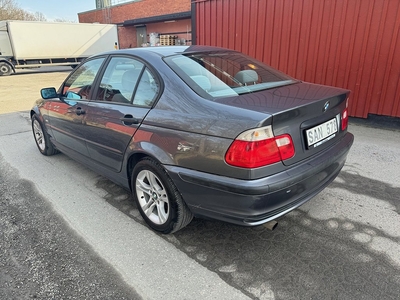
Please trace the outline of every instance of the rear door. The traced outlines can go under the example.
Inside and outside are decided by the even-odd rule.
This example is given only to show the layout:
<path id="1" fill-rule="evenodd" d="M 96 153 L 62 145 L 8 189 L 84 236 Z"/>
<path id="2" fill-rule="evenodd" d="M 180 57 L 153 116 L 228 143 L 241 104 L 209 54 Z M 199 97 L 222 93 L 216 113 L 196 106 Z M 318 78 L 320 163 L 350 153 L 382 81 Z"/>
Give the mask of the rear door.
<path id="1" fill-rule="evenodd" d="M 117 172 L 121 170 L 123 156 L 132 137 L 151 108 L 159 93 L 159 83 L 156 79 L 153 72 L 140 60 L 124 56 L 116 56 L 111 58 L 102 76 L 98 87 L 92 101 L 89 104 L 88 112 L 85 116 L 87 146 L 90 157 L 97 162 Z"/>
<path id="2" fill-rule="evenodd" d="M 93 91 L 92 90 L 96 76 L 105 59 L 104 57 L 88 61 L 75 70 L 69 77 L 64 84 L 62 88 L 62 96 L 60 100 L 52 102 L 49 106 L 48 120 L 51 127 L 52 133 L 57 143 L 83 155 L 89 156 L 86 144 L 84 131 L 84 125 L 83 121 L 88 109 L 88 105 Z"/>

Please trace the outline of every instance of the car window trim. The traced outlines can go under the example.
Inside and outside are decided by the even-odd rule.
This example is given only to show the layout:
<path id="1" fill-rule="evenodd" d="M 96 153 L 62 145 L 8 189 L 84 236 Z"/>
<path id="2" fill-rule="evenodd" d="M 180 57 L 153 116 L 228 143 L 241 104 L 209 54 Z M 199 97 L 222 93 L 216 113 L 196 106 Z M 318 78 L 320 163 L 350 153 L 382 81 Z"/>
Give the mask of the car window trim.
<path id="1" fill-rule="evenodd" d="M 80 101 L 83 101 L 90 102 L 94 92 L 97 88 L 96 84 L 97 84 L 99 74 L 104 72 L 104 67 L 105 63 L 108 59 L 108 55 L 102 55 L 94 57 L 93 57 L 86 59 L 83 61 L 69 74 L 60 87 L 58 91 L 59 94 L 62 95 L 62 98 L 65 98 L 62 92 L 64 89 L 65 84 L 72 75 L 84 64 L 92 60 L 103 58 L 105 58 L 104 59 L 93 81 L 91 90 L 88 96 L 89 99 L 80 99 Z"/>
<path id="2" fill-rule="evenodd" d="M 98 72 L 93 83 L 93 86 L 92 93 L 90 96 L 89 102 L 94 102 L 94 96 L 97 95 L 98 90 L 101 82 L 101 78 L 103 78 L 105 72 L 107 67 L 108 66 L 111 59 L 112 55 L 107 55 L 106 58 Z"/>
<path id="3" fill-rule="evenodd" d="M 142 58 L 135 55 L 121 54 L 110 54 L 104 62 L 98 73 L 94 82 L 94 87 L 92 90 L 93 94 L 88 102 L 102 102 L 110 104 L 129 106 L 144 108 L 148 108 L 150 109 L 154 107 L 158 101 L 162 94 L 164 90 L 164 83 L 160 75 L 152 65 Z M 143 64 L 143 66 L 139 78 L 132 95 L 132 102 L 128 103 L 110 102 L 93 99 L 94 95 L 96 95 L 98 90 L 100 87 L 101 80 L 112 58 L 115 57 L 123 57 L 127 58 L 134 59 Z M 140 82 L 142 76 L 146 68 L 149 70 L 159 85 L 159 90 L 151 106 L 140 106 L 132 104 L 137 89 Z"/>

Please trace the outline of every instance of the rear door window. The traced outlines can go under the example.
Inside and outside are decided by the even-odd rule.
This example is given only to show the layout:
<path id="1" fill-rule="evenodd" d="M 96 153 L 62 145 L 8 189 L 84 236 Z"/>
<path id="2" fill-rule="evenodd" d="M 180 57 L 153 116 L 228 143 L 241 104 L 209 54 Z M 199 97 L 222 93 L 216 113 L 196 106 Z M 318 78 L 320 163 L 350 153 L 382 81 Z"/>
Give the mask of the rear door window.
<path id="1" fill-rule="evenodd" d="M 140 106 L 151 106 L 159 91 L 157 82 L 148 68 L 141 62 L 135 59 L 126 57 L 112 57 L 109 63 L 100 82 L 99 88 L 94 99 L 98 101 L 104 101 L 116 103 L 132 104 Z"/>
<path id="2" fill-rule="evenodd" d="M 134 96 L 133 103 L 135 105 L 148 107 L 152 106 L 159 92 L 159 85 L 151 71 L 146 67 L 143 71 L 140 81 L 138 85 Z"/>

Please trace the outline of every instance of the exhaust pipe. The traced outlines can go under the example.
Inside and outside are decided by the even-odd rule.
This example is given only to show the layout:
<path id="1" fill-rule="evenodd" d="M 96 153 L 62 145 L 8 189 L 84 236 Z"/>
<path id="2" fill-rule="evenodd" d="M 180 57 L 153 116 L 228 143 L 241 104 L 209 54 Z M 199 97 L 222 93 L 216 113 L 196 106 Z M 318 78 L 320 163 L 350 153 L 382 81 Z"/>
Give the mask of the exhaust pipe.
<path id="1" fill-rule="evenodd" d="M 269 230 L 272 231 L 276 229 L 278 225 L 278 222 L 274 220 L 271 221 L 266 223 L 263 226 Z"/>

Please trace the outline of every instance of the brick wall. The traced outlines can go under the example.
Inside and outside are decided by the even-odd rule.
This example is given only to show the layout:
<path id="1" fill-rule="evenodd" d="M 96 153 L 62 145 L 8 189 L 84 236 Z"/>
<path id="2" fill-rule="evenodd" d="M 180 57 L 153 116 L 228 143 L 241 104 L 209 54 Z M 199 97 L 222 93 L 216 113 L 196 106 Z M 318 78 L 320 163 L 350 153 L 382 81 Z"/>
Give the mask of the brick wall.
<path id="1" fill-rule="evenodd" d="M 191 21 L 190 19 L 186 19 L 184 20 L 177 20 L 176 22 L 168 23 L 153 23 L 147 24 L 147 34 L 149 34 L 153 32 L 159 33 L 161 36 L 162 34 L 173 35 L 178 36 L 179 39 L 184 39 L 187 41 L 187 45 L 190 45 L 192 36 L 191 33 Z"/>
<path id="2" fill-rule="evenodd" d="M 191 0 L 142 0 L 142 1 L 123 4 L 111 7 L 108 13 L 106 9 L 94 10 L 78 14 L 79 22 L 82 23 L 92 23 L 96 22 L 103 23 L 120 23 L 127 20 L 142 18 L 189 11 L 191 10 Z"/>
<path id="3" fill-rule="evenodd" d="M 136 29 L 133 25 L 128 27 L 119 27 L 118 30 L 119 47 L 120 49 L 129 48 L 133 48 L 138 46 L 137 43 Z"/>
<path id="4" fill-rule="evenodd" d="M 191 20 L 179 20 L 172 23 L 155 23 L 147 24 L 146 28 L 147 32 L 147 41 L 149 41 L 149 37 L 148 35 L 152 32 L 156 32 L 160 34 L 172 34 L 178 36 L 178 38 L 187 40 L 187 45 L 191 44 Z M 118 27 L 119 49 L 138 47 L 137 42 L 136 27 L 132 26 L 126 27 Z"/>

